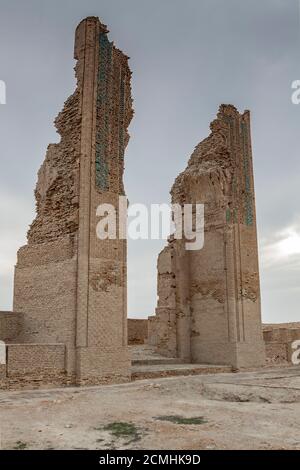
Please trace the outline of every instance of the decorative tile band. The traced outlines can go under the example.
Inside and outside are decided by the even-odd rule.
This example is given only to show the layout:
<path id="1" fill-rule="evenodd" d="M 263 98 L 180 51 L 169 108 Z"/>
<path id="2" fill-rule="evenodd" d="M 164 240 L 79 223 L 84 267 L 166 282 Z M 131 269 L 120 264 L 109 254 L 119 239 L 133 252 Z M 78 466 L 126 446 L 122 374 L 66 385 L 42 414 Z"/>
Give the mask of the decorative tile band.
<path id="1" fill-rule="evenodd" d="M 101 190 L 106 192 L 109 188 L 109 167 L 108 163 L 109 159 L 109 121 L 110 91 L 110 82 L 112 58 L 112 52 L 113 44 L 108 39 L 106 33 L 100 33 L 99 42 L 99 62 L 98 73 L 97 96 L 97 113 L 96 136 L 96 157 L 95 161 L 96 169 L 96 186 Z"/>
<path id="2" fill-rule="evenodd" d="M 245 194 L 245 222 L 248 226 L 253 224 L 253 198 L 251 186 L 250 169 L 249 152 L 247 128 L 246 124 L 243 122 L 241 122 L 242 145 L 243 157 L 243 170 L 244 174 Z"/>
<path id="3" fill-rule="evenodd" d="M 251 184 L 250 163 L 247 126 L 245 122 L 241 122 L 240 126 L 241 138 L 241 144 L 240 146 L 242 154 L 242 176 L 245 179 L 241 185 L 244 189 L 244 210 L 245 224 L 249 226 L 253 224 L 253 198 Z M 239 135 L 239 126 L 237 121 L 235 126 L 235 120 L 230 116 L 223 116 L 223 118 L 228 125 L 229 129 L 229 144 L 233 162 L 236 162 L 236 143 L 235 139 L 236 135 Z M 226 214 L 226 219 L 227 223 L 238 221 L 237 209 L 235 207 L 231 215 L 230 209 L 227 209 Z M 239 197 L 237 179 L 236 175 L 233 175 L 232 182 L 232 190 L 233 198 Z"/>
<path id="4" fill-rule="evenodd" d="M 120 101 L 119 122 L 119 157 L 122 161 L 124 159 L 125 145 L 125 137 L 124 139 L 125 132 L 124 128 L 125 108 L 125 80 L 124 76 L 121 75 L 120 86 Z"/>
<path id="5" fill-rule="evenodd" d="M 229 141 L 231 156 L 232 160 L 235 161 L 236 159 L 235 141 L 234 126 L 234 118 L 230 116 L 224 115 L 223 114 L 223 118 L 229 127 Z M 237 222 L 237 211 L 234 207 L 234 209 L 227 208 L 226 211 L 226 222 L 229 223 L 233 222 L 233 223 Z M 234 175 L 232 179 L 232 194 L 234 199 L 236 198 L 237 190 L 237 182 L 236 175 Z"/>
<path id="6" fill-rule="evenodd" d="M 106 191 L 110 190 L 110 183 L 111 165 L 118 161 L 123 162 L 125 149 L 125 115 L 126 111 L 125 107 L 126 103 L 126 71 L 121 61 L 119 61 L 118 53 L 115 49 L 112 42 L 109 41 L 106 33 L 100 33 L 99 40 L 99 62 L 97 84 L 97 107 L 96 140 L 96 155 L 95 159 L 96 175 L 96 187 L 101 191 Z"/>

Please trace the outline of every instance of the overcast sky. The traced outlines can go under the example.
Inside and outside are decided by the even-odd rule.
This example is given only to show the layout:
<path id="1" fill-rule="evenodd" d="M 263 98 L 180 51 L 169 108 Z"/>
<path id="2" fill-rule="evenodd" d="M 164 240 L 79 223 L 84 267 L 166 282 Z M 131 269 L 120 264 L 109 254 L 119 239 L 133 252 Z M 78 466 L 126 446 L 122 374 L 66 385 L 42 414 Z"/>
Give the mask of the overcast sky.
<path id="1" fill-rule="evenodd" d="M 44 158 L 47 145 L 59 139 L 52 122 L 75 87 L 73 51 L 74 31 L 78 22 L 86 16 L 98 16 L 110 28 L 110 39 L 131 57 L 130 66 L 133 72 L 132 88 L 134 100 L 135 116 L 130 128 L 131 140 L 126 153 L 125 185 L 130 202 L 153 203 L 169 202 L 169 190 L 177 174 L 183 170 L 195 145 L 209 134 L 209 125 L 221 103 L 232 103 L 241 111 L 250 108 L 252 116 L 252 137 L 259 238 L 263 320 L 269 322 L 300 321 L 300 213 L 299 202 L 300 180 L 299 140 L 300 106 L 291 103 L 291 82 L 300 78 L 300 29 L 299 0 L 52 0 L 0 0 L 0 78 L 7 84 L 7 105 L 0 105 L 0 310 L 11 309 L 12 299 L 13 273 L 17 249 L 26 242 L 26 231 L 34 216 L 34 189 L 37 172 Z M 156 301 L 156 261 L 158 253 L 164 245 L 164 241 L 129 241 L 128 261 L 129 317 L 144 317 L 154 313 Z"/>

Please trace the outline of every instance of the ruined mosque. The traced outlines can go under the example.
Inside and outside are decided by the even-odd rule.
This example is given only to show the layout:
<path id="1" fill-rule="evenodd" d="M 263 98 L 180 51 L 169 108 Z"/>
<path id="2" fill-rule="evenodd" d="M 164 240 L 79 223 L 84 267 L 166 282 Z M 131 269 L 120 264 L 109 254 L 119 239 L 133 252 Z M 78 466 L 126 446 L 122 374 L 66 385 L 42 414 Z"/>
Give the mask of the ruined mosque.
<path id="1" fill-rule="evenodd" d="M 172 202 L 180 205 L 202 203 L 205 207 L 205 243 L 202 250 L 187 251 L 184 241 L 170 237 L 167 245 L 158 256 L 158 302 L 155 314 L 144 320 L 127 319 L 127 253 L 126 240 L 98 239 L 96 235 L 96 207 L 107 202 L 118 208 L 119 195 L 125 195 L 123 180 L 125 150 L 129 140 L 128 127 L 133 116 L 131 89 L 131 72 L 128 65 L 128 57 L 109 40 L 107 27 L 96 17 L 89 17 L 80 22 L 76 30 L 74 51 L 77 86 L 54 121 L 61 141 L 48 147 L 45 159 L 39 171 L 35 192 L 36 216 L 28 231 L 27 244 L 19 249 L 15 268 L 13 312 L 0 312 L 0 339 L 5 349 L 5 360 L 0 363 L 0 389 L 11 389 L 29 386 L 119 383 L 142 378 L 187 375 L 261 367 L 268 363 L 289 363 L 291 356 L 291 342 L 300 338 L 300 329 L 287 324 L 278 327 L 262 325 L 250 120 L 249 110 L 241 114 L 233 105 L 221 105 L 215 120 L 210 124 L 211 134 L 197 145 L 185 169 L 176 179 L 171 191 Z"/>

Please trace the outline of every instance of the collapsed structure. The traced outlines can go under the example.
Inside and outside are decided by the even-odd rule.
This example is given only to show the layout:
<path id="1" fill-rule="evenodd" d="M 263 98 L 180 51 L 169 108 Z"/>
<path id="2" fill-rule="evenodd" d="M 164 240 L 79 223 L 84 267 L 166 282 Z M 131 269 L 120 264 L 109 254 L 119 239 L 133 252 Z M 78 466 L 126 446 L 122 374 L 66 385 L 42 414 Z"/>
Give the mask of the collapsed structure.
<path id="1" fill-rule="evenodd" d="M 145 357 L 138 351 L 133 358 L 133 366 L 158 363 L 162 368 L 157 371 L 132 369 L 128 346 L 127 321 L 126 238 L 99 239 L 96 232 L 98 208 L 102 203 L 114 206 L 119 221 L 119 196 L 124 196 L 123 178 L 124 154 L 129 138 L 127 129 L 133 116 L 128 58 L 108 40 L 106 27 L 96 17 L 87 17 L 76 29 L 75 50 L 77 87 L 54 122 L 62 141 L 48 146 L 46 158 L 39 172 L 35 193 L 37 215 L 28 232 L 28 244 L 19 250 L 15 272 L 14 295 L 14 312 L 0 312 L 0 388 L 13 388 L 30 384 L 94 384 L 126 381 L 135 378 L 227 371 L 233 368 L 262 366 L 265 362 L 265 348 L 261 320 L 257 236 L 249 111 L 241 115 L 232 105 L 221 105 L 216 121 L 211 122 L 211 134 L 196 147 L 185 170 L 177 178 L 171 192 L 173 205 L 204 204 L 204 248 L 190 251 L 185 241 L 172 237 L 158 259 L 158 304 L 155 315 L 147 320 L 130 320 L 130 343 L 141 344 L 147 341 L 161 356 L 148 352 Z M 268 359 L 272 362 L 290 362 L 294 340 L 300 337 L 300 327 L 293 328 L 266 329 L 264 333 Z M 192 363 L 178 369 L 164 370 L 164 364 Z"/>
<path id="2" fill-rule="evenodd" d="M 88 17 L 80 23 L 76 30 L 75 49 L 77 87 L 74 93 L 66 102 L 55 122 L 57 130 L 61 137 L 60 143 L 49 145 L 46 158 L 39 172 L 35 193 L 37 215 L 28 232 L 28 244 L 19 250 L 15 272 L 14 301 L 13 310 L 22 316 L 21 327 L 14 330 L 15 334 L 4 338 L 8 344 L 8 354 L 6 370 L 7 379 L 21 375 L 35 376 L 39 381 L 52 380 L 61 374 L 67 382 L 80 384 L 124 381 L 130 379 L 130 359 L 127 347 L 127 325 L 126 240 L 98 240 L 96 233 L 96 209 L 100 204 L 109 203 L 118 208 L 119 195 L 124 195 L 123 178 L 124 152 L 129 139 L 127 130 L 133 114 L 130 83 L 131 75 L 128 65 L 128 58 L 109 41 L 107 28 L 96 17 Z"/>
<path id="3" fill-rule="evenodd" d="M 259 366 L 265 364 L 265 350 L 262 333 L 256 220 L 249 111 L 239 114 L 235 107 L 230 105 L 221 105 L 217 118 L 211 124 L 211 134 L 195 148 L 186 168 L 177 178 L 171 190 L 172 204 L 204 204 L 204 247 L 200 250 L 191 251 L 186 249 L 186 240 L 171 239 L 158 258 L 158 304 L 155 317 L 150 317 L 149 332 L 149 341 L 162 355 L 176 357 L 188 362 L 215 364 L 229 364 L 235 367 Z"/>

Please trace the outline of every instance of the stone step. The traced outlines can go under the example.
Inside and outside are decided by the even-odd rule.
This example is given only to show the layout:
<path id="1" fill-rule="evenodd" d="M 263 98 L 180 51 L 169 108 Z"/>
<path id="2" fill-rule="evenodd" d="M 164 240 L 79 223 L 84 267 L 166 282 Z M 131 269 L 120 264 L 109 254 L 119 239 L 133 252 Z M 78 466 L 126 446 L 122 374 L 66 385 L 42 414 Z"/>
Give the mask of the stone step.
<path id="1" fill-rule="evenodd" d="M 232 372 L 231 366 L 223 365 L 201 364 L 181 364 L 183 363 L 170 364 L 164 363 L 166 364 L 144 365 L 132 365 L 132 380 L 138 380 L 147 379 L 168 377 L 175 376 L 182 376 L 197 375 L 206 374 L 227 373 Z"/>
<path id="2" fill-rule="evenodd" d="M 132 361 L 132 365 L 135 366 L 149 365 L 172 364 L 182 364 L 185 362 L 184 361 L 177 358 L 157 357 L 158 358 L 150 357 L 148 358 L 146 357 L 142 359 L 133 359 Z"/>
<path id="3" fill-rule="evenodd" d="M 137 366 L 143 366 L 165 364 L 180 364 L 185 362 L 179 358 L 173 357 L 167 357 L 163 356 L 156 351 L 154 347 L 144 344 L 142 345 L 133 345 L 129 346 L 129 349 L 131 356 L 132 365 Z"/>

